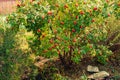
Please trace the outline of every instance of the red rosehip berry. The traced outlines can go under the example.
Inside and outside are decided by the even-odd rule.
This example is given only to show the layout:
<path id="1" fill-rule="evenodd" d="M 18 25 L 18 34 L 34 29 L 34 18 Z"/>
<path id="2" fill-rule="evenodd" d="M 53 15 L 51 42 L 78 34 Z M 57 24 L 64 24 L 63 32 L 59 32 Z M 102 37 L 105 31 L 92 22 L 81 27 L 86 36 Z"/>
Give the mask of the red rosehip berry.
<path id="1" fill-rule="evenodd" d="M 94 18 L 92 21 L 93 22 L 95 22 Z"/>
<path id="2" fill-rule="evenodd" d="M 93 10 L 95 11 L 99 8 L 96 7 L 95 6 Z"/>
<path id="3" fill-rule="evenodd" d="M 56 30 L 52 31 L 56 34 L 58 31 Z"/>
<path id="4" fill-rule="evenodd" d="M 80 17 L 76 16 L 76 20 L 77 19 Z"/>
<path id="5" fill-rule="evenodd" d="M 107 4 L 109 1 L 110 0 L 106 0 Z"/>
<path id="6" fill-rule="evenodd" d="M 40 30 L 39 28 L 37 31 L 38 33 L 42 31 Z"/>
<path id="7" fill-rule="evenodd" d="M 52 50 L 54 48 L 51 47 L 49 48 L 48 49 L 48 50 Z"/>
<path id="8" fill-rule="evenodd" d="M 47 15 L 48 13 L 48 15 L 52 15 L 52 11 L 48 11 Z"/>
<path id="9" fill-rule="evenodd" d="M 58 44 L 56 43 L 53 45 L 58 46 Z"/>
<path id="10" fill-rule="evenodd" d="M 75 6 L 78 7 L 79 5 L 80 4 L 76 3 Z"/>
<path id="11" fill-rule="evenodd" d="M 82 29 L 82 26 L 79 27 Z"/>
<path id="12" fill-rule="evenodd" d="M 90 44 L 90 48 L 93 48 L 92 44 L 91 46 Z"/>
<path id="13" fill-rule="evenodd" d="M 73 29 L 72 28 L 72 32 L 75 32 L 77 30 Z"/>
<path id="14" fill-rule="evenodd" d="M 76 42 L 77 41 L 75 37 L 73 40 L 73 42 Z"/>
<path id="15" fill-rule="evenodd" d="M 85 13 L 82 11 L 80 11 L 80 14 L 83 15 Z"/>
<path id="16" fill-rule="evenodd" d="M 45 53 L 49 51 L 47 50 L 42 51 Z"/>
<path id="17" fill-rule="evenodd" d="M 65 3 L 64 8 L 68 8 L 68 5 L 66 4 Z"/>
<path id="18" fill-rule="evenodd" d="M 57 7 L 59 7 L 59 5 L 57 4 L 54 5 Z"/>
<path id="19" fill-rule="evenodd" d="M 110 13 L 108 13 L 108 17 L 110 17 Z"/>
<path id="20" fill-rule="evenodd" d="M 73 22 L 75 26 L 77 23 L 76 21 Z"/>
<path id="21" fill-rule="evenodd" d="M 53 41 L 51 38 L 49 41 L 52 45 Z"/>
<path id="22" fill-rule="evenodd" d="M 48 20 L 48 23 L 52 22 L 50 21 L 52 20 Z"/>
<path id="23" fill-rule="evenodd" d="M 17 4 L 17 7 L 20 7 L 20 4 Z"/>
<path id="24" fill-rule="evenodd" d="M 46 18 L 44 17 L 46 16 L 42 16 L 42 19 Z"/>
<path id="25" fill-rule="evenodd" d="M 58 49 L 57 53 L 60 54 L 60 51 Z"/>
<path id="26" fill-rule="evenodd" d="M 64 25 L 64 22 L 60 22 L 61 25 Z"/>
<path id="27" fill-rule="evenodd" d="M 118 4 L 119 8 L 120 6 L 120 1 Z"/>

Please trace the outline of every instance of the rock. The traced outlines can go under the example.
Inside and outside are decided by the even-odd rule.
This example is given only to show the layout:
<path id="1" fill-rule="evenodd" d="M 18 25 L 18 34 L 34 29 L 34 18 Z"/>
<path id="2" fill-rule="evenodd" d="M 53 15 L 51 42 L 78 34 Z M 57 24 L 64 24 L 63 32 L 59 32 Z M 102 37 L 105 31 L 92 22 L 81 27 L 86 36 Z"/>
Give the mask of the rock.
<path id="1" fill-rule="evenodd" d="M 55 61 L 59 59 L 57 58 L 52 58 L 48 59 L 44 57 L 40 56 L 38 56 L 35 58 L 34 65 L 40 69 L 42 69 L 46 66 L 44 65 L 50 65 L 52 61 Z"/>
<path id="2" fill-rule="evenodd" d="M 38 62 L 44 59 L 45 59 L 45 58 L 41 56 L 37 56 L 35 59 L 35 62 Z"/>
<path id="3" fill-rule="evenodd" d="M 87 67 L 87 71 L 90 72 L 99 72 L 99 71 L 98 67 L 89 65 Z"/>
<path id="4" fill-rule="evenodd" d="M 100 72 L 92 74 L 93 75 L 88 76 L 88 79 L 91 79 L 100 80 L 104 78 L 110 76 L 108 75 L 110 74 L 105 71 L 100 71 Z"/>
<path id="5" fill-rule="evenodd" d="M 34 65 L 40 68 L 41 68 L 45 65 L 44 64 L 50 61 L 50 59 L 44 59 L 40 61 L 35 63 Z"/>

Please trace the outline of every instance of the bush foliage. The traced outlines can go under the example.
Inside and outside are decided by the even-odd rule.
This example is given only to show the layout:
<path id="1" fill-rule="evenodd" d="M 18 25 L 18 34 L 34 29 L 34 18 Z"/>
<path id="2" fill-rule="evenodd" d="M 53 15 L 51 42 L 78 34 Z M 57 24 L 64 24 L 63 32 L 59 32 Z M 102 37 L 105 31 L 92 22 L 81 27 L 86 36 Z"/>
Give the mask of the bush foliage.
<path id="1" fill-rule="evenodd" d="M 24 26 L 28 31 L 32 31 L 34 35 L 33 41 L 31 45 L 32 49 L 36 54 L 37 55 L 41 55 L 49 57 L 54 54 L 58 54 L 61 61 L 64 65 L 69 65 L 73 63 L 73 62 L 77 63 L 83 58 L 87 56 L 91 58 L 97 58 L 97 62 L 98 61 L 102 63 L 106 63 L 106 60 L 108 60 L 109 55 L 113 53 L 108 49 L 109 46 L 100 43 L 106 41 L 108 34 L 106 23 L 106 21 L 112 15 L 118 17 L 115 19 L 119 19 L 120 10 L 120 3 L 118 0 L 111 2 L 113 1 L 103 0 L 98 0 L 92 1 L 88 0 L 88 1 L 81 0 L 75 1 L 77 0 L 32 0 L 30 1 L 24 0 L 17 4 L 17 11 L 14 13 L 9 15 L 7 18 L 8 23 L 10 24 L 13 29 L 13 30 L 17 32 L 21 26 Z"/>

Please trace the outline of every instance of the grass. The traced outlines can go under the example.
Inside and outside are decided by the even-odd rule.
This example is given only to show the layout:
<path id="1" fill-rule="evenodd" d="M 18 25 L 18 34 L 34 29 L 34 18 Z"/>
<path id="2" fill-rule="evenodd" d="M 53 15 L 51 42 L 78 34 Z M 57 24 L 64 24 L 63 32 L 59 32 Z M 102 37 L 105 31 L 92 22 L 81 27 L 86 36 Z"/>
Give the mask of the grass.
<path id="1" fill-rule="evenodd" d="M 31 75 L 30 73 L 29 75 L 33 76 L 35 71 L 34 67 L 33 63 L 33 59 L 30 57 L 30 53 L 28 53 L 28 45 L 26 40 L 26 36 L 27 36 L 29 35 L 25 35 L 26 31 L 25 29 L 21 29 L 17 34 L 13 32 L 11 28 L 10 29 L 9 25 L 6 24 L 5 20 L 5 16 L 0 16 L 0 21 L 1 19 L 0 26 L 0 67 L 1 65 L 0 70 L 0 80 L 19 80 L 21 79 L 21 75 L 22 77 L 27 69 L 28 73 L 30 69 L 31 70 L 34 69 L 34 70 Z"/>
<path id="2" fill-rule="evenodd" d="M 111 37 L 110 43 L 114 44 L 115 43 L 119 43 L 120 41 L 120 20 L 116 20 L 114 16 L 113 16 L 108 19 L 107 27 L 108 25 L 108 29 L 109 33 L 108 31 L 108 37 L 112 36 L 115 32 L 118 32 L 118 34 L 112 38 Z"/>

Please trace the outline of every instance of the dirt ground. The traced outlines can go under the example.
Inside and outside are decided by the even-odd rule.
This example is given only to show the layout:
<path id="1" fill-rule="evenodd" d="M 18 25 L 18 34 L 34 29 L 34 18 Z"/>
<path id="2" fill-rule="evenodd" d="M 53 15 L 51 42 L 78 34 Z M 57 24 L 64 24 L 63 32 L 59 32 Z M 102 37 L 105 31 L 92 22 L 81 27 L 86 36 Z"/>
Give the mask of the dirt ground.
<path id="1" fill-rule="evenodd" d="M 98 67 L 100 71 L 106 71 L 111 75 L 108 77 L 112 77 L 114 78 L 118 77 L 119 79 L 111 79 L 114 80 L 120 80 L 120 58 L 120 54 L 119 54 L 112 56 L 109 60 L 107 64 L 104 65 L 97 62 L 98 61 L 93 61 L 88 58 L 83 59 L 80 63 L 81 64 L 74 65 L 70 65 L 71 67 L 71 69 L 65 69 L 62 65 L 60 61 L 61 60 L 56 60 L 56 61 L 52 63 L 52 65 L 49 65 L 49 67 L 43 71 L 47 74 L 44 76 L 50 80 L 53 80 L 49 78 L 52 76 L 51 75 L 51 71 L 52 73 L 61 74 L 63 76 L 65 76 L 69 78 L 71 79 L 69 80 L 81 80 L 80 77 L 84 75 L 87 76 L 91 74 L 86 71 L 88 70 L 86 70 L 88 65 L 96 66 Z M 57 70 L 50 70 L 51 67 L 53 67 L 54 65 L 54 68 Z M 110 79 L 104 79 L 107 80 L 112 80 Z"/>
<path id="2" fill-rule="evenodd" d="M 12 12 L 15 11 L 15 7 L 17 2 L 15 1 L 17 0 L 0 0 L 0 14 L 7 14 Z"/>

